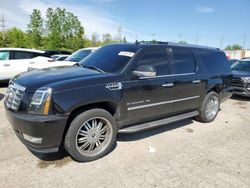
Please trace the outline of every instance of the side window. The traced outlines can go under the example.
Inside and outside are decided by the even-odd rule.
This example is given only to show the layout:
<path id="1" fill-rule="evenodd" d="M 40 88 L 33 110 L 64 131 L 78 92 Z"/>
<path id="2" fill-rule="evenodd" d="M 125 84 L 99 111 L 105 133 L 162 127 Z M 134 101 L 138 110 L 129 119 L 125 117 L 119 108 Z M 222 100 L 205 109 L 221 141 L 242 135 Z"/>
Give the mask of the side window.
<path id="1" fill-rule="evenodd" d="M 191 49 L 178 47 L 174 47 L 169 49 L 169 53 L 171 69 L 172 74 L 181 74 L 190 73 L 194 73 L 196 69 L 196 64 Z"/>
<path id="2" fill-rule="evenodd" d="M 137 67 L 141 65 L 151 65 L 156 71 L 156 76 L 165 75 L 166 75 L 170 74 L 168 61 L 167 58 L 167 52 L 166 48 L 162 48 L 158 47 L 160 48 L 151 48 L 146 50 L 143 55 L 138 61 L 137 63 Z"/>
<path id="3" fill-rule="evenodd" d="M 11 60 L 12 59 L 30 59 L 30 55 L 31 57 L 30 52 L 17 51 L 13 51 L 12 54 Z"/>
<path id="4" fill-rule="evenodd" d="M 9 60 L 9 51 L 0 51 L 0 60 Z"/>

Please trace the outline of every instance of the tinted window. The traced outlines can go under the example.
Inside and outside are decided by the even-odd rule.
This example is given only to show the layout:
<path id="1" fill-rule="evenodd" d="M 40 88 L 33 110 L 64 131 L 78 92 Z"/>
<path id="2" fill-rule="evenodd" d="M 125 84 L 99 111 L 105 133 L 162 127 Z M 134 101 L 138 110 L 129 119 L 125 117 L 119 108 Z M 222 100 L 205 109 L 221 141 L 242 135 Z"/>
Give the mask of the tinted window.
<path id="1" fill-rule="evenodd" d="M 34 58 L 40 56 L 45 56 L 45 53 L 39 53 L 34 52 L 30 53 L 30 58 Z"/>
<path id="2" fill-rule="evenodd" d="M 156 76 L 163 75 L 167 75 L 171 72 L 169 72 L 169 67 L 167 57 L 167 52 L 166 48 L 162 48 L 158 47 L 159 48 L 153 48 L 147 49 L 144 53 L 144 54 L 139 60 L 137 63 L 137 66 L 142 65 L 150 65 L 154 68 L 156 72 Z"/>
<path id="3" fill-rule="evenodd" d="M 10 59 L 30 59 L 30 52 L 15 51 L 13 51 L 12 54 L 12 58 Z"/>
<path id="4" fill-rule="evenodd" d="M 0 51 L 0 60 L 8 60 L 9 58 L 9 51 Z"/>
<path id="5" fill-rule="evenodd" d="M 93 66 L 102 70 L 105 72 L 112 73 L 116 73 L 121 71 L 124 67 L 129 62 L 132 57 L 134 53 L 136 53 L 138 49 L 137 46 L 127 45 L 108 45 L 100 48 L 98 50 L 82 60 L 80 64 L 88 66 Z"/>
<path id="6" fill-rule="evenodd" d="M 190 73 L 194 73 L 196 69 L 196 65 L 191 49 L 185 48 L 172 48 L 168 50 L 170 51 L 169 55 L 171 64 L 171 70 L 172 74 L 181 74 Z"/>
<path id="7" fill-rule="evenodd" d="M 199 50 L 199 54 L 205 68 L 208 72 L 216 73 L 228 71 L 231 71 L 229 62 L 228 61 L 226 56 L 223 52 L 210 50 Z"/>

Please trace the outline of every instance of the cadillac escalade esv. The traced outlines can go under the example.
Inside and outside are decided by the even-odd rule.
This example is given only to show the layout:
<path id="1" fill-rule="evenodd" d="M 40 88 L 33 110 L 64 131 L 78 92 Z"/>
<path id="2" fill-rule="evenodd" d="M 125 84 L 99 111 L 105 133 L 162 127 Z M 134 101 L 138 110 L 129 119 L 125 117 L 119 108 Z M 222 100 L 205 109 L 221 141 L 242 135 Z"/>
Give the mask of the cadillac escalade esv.
<path id="1" fill-rule="evenodd" d="M 198 120 L 204 122 L 210 122 L 214 120 L 220 108 L 220 103 L 231 96 L 229 89 L 232 76 L 232 71 L 225 55 L 221 50 L 214 48 L 158 42 L 158 43 L 137 43 L 104 45 L 84 60 L 71 67 L 60 67 L 49 69 L 36 70 L 20 74 L 10 81 L 5 100 L 6 114 L 18 138 L 31 150 L 45 153 L 56 152 L 63 146 L 76 161 L 89 161 L 97 159 L 107 154 L 111 149 L 115 141 L 117 133 L 133 133 L 185 119 L 194 117 Z"/>

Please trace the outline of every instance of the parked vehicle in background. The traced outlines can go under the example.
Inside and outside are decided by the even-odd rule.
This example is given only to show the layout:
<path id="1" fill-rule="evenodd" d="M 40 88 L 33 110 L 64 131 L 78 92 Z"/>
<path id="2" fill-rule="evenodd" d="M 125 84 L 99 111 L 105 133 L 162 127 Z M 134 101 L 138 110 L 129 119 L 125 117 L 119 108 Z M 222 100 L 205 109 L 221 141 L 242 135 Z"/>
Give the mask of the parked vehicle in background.
<path id="1" fill-rule="evenodd" d="M 45 51 L 36 50 L 32 49 L 18 48 L 0 48 L 0 82 L 5 82 L 7 81 L 16 75 L 22 72 L 27 71 L 27 68 L 31 65 L 38 63 L 46 62 L 50 62 L 54 60 L 48 56 Z"/>
<path id="2" fill-rule="evenodd" d="M 60 146 L 64 146 L 70 155 L 77 161 L 89 161 L 97 159 L 107 154 L 112 148 L 115 141 L 117 132 L 126 133 L 132 133 L 164 125 L 181 120 L 194 117 L 203 122 L 211 122 L 216 118 L 221 102 L 232 96 L 228 91 L 231 82 L 232 72 L 224 52 L 218 49 L 188 45 L 161 43 L 148 44 L 135 42 L 135 44 L 116 44 L 104 46 L 78 63 L 71 67 L 58 67 L 51 69 L 36 70 L 17 75 L 10 83 L 6 96 L 5 104 L 7 116 L 17 136 L 28 148 L 37 152 L 57 152 Z"/>
<path id="3" fill-rule="evenodd" d="M 230 64 L 230 66 L 234 64 L 234 63 L 238 61 L 238 59 L 229 59 L 228 61 Z"/>
<path id="4" fill-rule="evenodd" d="M 71 55 L 67 58 L 64 60 L 66 61 L 79 62 L 86 57 L 97 50 L 100 47 L 91 47 L 89 48 L 85 48 L 78 50 Z"/>
<path id="5" fill-rule="evenodd" d="M 243 96 L 250 97 L 250 58 L 246 58 L 238 61 L 232 65 L 233 77 L 232 84 L 233 92 L 235 95 L 239 95 Z"/>
<path id="6" fill-rule="evenodd" d="M 60 55 L 62 54 L 59 54 L 51 56 L 55 61 L 63 61 L 68 57 L 70 56 L 68 55 L 62 55 L 64 54 Z"/>
<path id="7" fill-rule="evenodd" d="M 48 57 L 52 57 L 54 55 L 62 54 L 67 55 L 71 55 L 71 52 L 67 51 L 59 50 L 44 50 L 46 54 Z"/>
<path id="8" fill-rule="evenodd" d="M 85 48 L 78 50 L 68 57 L 63 61 L 57 61 L 50 63 L 42 63 L 31 65 L 29 66 L 28 70 L 41 69 L 53 67 L 63 66 L 63 67 L 67 66 L 71 66 L 85 58 L 92 53 L 98 49 L 98 47 L 93 47 L 91 48 Z"/>

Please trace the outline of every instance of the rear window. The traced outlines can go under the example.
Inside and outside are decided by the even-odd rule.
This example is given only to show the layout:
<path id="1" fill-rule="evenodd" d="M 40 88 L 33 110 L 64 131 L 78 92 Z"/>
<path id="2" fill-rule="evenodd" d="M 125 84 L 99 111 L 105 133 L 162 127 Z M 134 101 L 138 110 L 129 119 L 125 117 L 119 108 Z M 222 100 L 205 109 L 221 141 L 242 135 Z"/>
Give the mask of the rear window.
<path id="1" fill-rule="evenodd" d="M 216 73 L 228 71 L 231 71 L 230 65 L 225 54 L 224 53 L 219 51 L 205 50 L 199 50 L 199 55 L 203 64 L 205 68 L 208 72 Z"/>
<path id="2" fill-rule="evenodd" d="M 174 47 L 169 49 L 170 57 L 170 65 L 172 74 L 181 74 L 190 73 L 194 73 L 196 69 L 196 64 L 193 55 L 192 50 L 188 48 L 187 48 Z"/>

